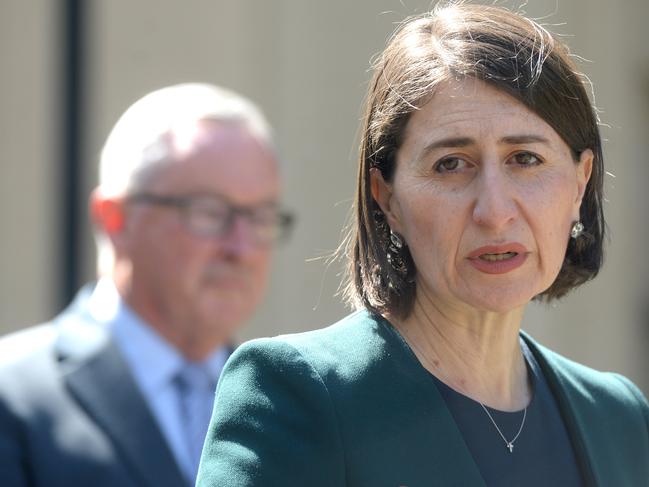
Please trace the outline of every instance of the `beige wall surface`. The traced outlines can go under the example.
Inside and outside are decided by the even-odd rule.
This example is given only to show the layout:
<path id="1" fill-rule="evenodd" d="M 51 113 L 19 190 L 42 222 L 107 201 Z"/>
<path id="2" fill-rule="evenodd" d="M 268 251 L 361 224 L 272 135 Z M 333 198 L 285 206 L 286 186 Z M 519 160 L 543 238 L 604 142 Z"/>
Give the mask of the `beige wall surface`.
<path id="1" fill-rule="evenodd" d="M 259 313 L 242 332 L 240 339 L 315 328 L 335 321 L 348 311 L 335 295 L 340 279 L 340 265 L 326 266 L 327 258 L 337 247 L 354 191 L 358 125 L 372 56 L 380 51 L 399 20 L 428 8 L 432 2 L 411 0 L 333 1 L 250 0 L 224 1 L 94 0 L 88 21 L 89 87 L 86 104 L 89 137 L 84 178 L 86 194 L 96 182 L 96 159 L 103 140 L 120 113 L 133 101 L 152 89 L 180 81 L 199 80 L 230 86 L 260 103 L 275 128 L 284 167 L 286 205 L 298 213 L 298 225 L 291 241 L 276 252 L 271 292 Z M 594 83 L 596 102 L 601 111 L 607 168 L 614 176 L 607 177 L 607 211 L 611 237 L 605 269 L 595 281 L 553 306 L 531 306 L 523 326 L 551 347 L 595 367 L 625 372 L 649 392 L 649 362 L 644 351 L 649 343 L 649 260 L 643 256 L 649 198 L 646 192 L 649 121 L 649 50 L 642 23 L 649 15 L 649 1 L 633 0 L 616 3 L 603 0 L 530 0 L 523 9 L 563 35 L 575 52 L 588 60 L 580 65 Z M 56 184 L 40 175 L 52 170 L 52 125 L 58 121 L 37 107 L 53 103 L 48 88 L 54 82 L 48 43 L 52 15 L 47 1 L 2 4 L 3 59 L 12 68 L 7 87 L 21 96 L 3 90 L 0 99 L 15 110 L 2 113 L 3 139 L 2 206 L 3 238 L 0 323 L 6 329 L 47 318 L 53 311 L 52 285 L 56 285 L 50 236 L 55 230 L 51 207 L 56 195 Z M 94 274 L 94 251 L 88 230 L 82 257 L 87 278 Z M 18 18 L 40 25 L 37 33 L 17 27 Z M 24 109 L 10 104 L 29 100 Z M 17 72 L 29 73 L 28 83 Z M 20 51 L 7 46 L 21 44 Z M 24 209 L 15 201 L 27 201 Z"/>
<path id="2" fill-rule="evenodd" d="M 55 305 L 56 295 L 56 279 L 55 272 L 57 215 L 55 206 L 57 185 L 55 132 L 58 120 L 55 113 L 57 101 L 55 97 L 57 69 L 54 47 L 57 33 L 55 14 L 51 0 L 37 0 L 26 2 L 11 0 L 0 3 L 0 61 L 2 65 L 0 87 L 0 261 L 0 332 L 30 324 L 49 317 Z"/>

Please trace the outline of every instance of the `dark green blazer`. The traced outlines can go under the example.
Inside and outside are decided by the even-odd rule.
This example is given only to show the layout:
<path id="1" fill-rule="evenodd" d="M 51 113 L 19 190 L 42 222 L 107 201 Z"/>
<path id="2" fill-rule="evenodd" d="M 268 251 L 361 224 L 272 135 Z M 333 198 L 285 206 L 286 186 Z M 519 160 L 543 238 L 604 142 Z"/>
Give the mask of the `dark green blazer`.
<path id="1" fill-rule="evenodd" d="M 203 453 L 197 486 L 322 487 L 362 486 L 375 487 L 485 486 L 485 484 L 452 417 L 429 375 L 394 328 L 386 321 L 362 310 L 327 328 L 311 332 L 249 342 L 240 347 L 230 359 L 219 382 L 214 413 Z M 557 400 L 587 486 L 649 486 L 649 406 L 639 389 L 621 375 L 598 372 L 563 358 L 522 335 L 539 362 Z"/>

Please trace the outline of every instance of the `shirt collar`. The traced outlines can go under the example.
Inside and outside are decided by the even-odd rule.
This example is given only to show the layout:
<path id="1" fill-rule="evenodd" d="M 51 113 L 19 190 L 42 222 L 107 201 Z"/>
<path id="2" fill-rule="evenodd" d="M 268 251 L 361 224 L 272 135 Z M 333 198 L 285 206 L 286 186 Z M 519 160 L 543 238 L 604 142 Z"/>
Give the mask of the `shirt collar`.
<path id="1" fill-rule="evenodd" d="M 185 360 L 181 353 L 135 313 L 121 298 L 112 280 L 103 277 L 98 283 L 90 298 L 89 307 L 91 315 L 99 322 L 105 323 L 122 354 L 129 365 L 136 380 L 142 389 L 152 393 L 169 384 L 184 364 Z M 203 364 L 215 385 L 229 354 L 229 347 L 220 347 L 210 354 Z"/>

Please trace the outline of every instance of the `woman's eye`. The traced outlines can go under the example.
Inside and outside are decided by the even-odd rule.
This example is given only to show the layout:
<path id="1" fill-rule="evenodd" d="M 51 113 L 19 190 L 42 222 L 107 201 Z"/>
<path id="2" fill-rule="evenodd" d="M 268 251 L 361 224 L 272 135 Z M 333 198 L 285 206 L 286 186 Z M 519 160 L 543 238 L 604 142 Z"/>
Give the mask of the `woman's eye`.
<path id="1" fill-rule="evenodd" d="M 434 166 L 434 170 L 441 173 L 446 172 L 452 172 L 462 168 L 464 164 L 463 160 L 457 157 L 450 157 L 439 160 Z"/>
<path id="2" fill-rule="evenodd" d="M 541 164 L 542 162 L 539 157 L 534 154 L 530 152 L 521 152 L 514 155 L 513 158 L 515 163 L 521 166 L 535 166 Z"/>

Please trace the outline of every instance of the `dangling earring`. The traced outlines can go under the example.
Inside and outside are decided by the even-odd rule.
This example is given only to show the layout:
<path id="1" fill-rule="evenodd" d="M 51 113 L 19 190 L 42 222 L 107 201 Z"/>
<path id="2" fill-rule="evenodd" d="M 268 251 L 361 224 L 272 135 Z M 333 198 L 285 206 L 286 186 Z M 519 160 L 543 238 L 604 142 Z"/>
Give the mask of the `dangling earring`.
<path id="1" fill-rule="evenodd" d="M 584 226 L 580 221 L 576 221 L 572 226 L 570 232 L 570 236 L 574 239 L 576 239 L 581 236 L 584 230 Z"/>
<path id="2" fill-rule="evenodd" d="M 387 247 L 387 260 L 394 270 L 400 275 L 404 277 L 408 275 L 408 269 L 402 250 L 404 249 L 405 243 L 402 236 L 390 229 L 389 236 L 389 241 Z"/>
<path id="3" fill-rule="evenodd" d="M 390 231 L 390 240 L 393 246 L 398 250 L 399 250 L 403 247 L 404 243 L 403 238 L 397 233 L 395 233 L 391 228 Z"/>

